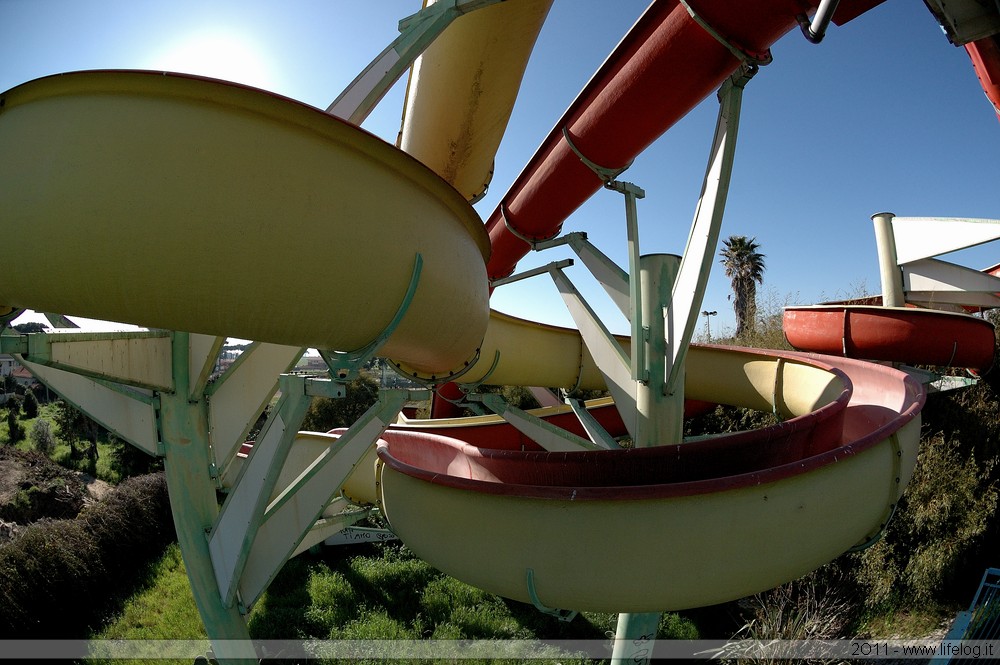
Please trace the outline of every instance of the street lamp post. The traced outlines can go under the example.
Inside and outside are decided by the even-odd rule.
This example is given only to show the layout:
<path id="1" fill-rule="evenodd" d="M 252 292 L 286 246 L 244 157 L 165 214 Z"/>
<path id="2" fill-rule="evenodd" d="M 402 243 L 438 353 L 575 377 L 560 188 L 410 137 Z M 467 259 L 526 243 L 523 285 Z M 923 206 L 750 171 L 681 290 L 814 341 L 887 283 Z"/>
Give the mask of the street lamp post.
<path id="1" fill-rule="evenodd" d="M 711 343 L 710 317 L 717 315 L 717 311 L 709 311 L 705 310 L 700 313 L 705 317 L 706 321 L 706 325 L 707 341 Z"/>

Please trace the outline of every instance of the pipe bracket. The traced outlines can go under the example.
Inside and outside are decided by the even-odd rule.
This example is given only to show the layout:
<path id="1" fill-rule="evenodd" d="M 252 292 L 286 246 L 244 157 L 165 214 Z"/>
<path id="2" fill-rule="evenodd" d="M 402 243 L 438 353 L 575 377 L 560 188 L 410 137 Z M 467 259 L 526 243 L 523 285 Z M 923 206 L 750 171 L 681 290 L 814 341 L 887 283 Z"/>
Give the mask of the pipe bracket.
<path id="1" fill-rule="evenodd" d="M 534 572 L 532 568 L 526 568 L 526 578 L 527 590 L 532 603 L 540 612 L 546 615 L 554 617 L 563 622 L 571 622 L 579 612 L 567 610 L 552 608 L 545 605 L 539 600 L 534 584 Z"/>
<path id="2" fill-rule="evenodd" d="M 694 21 L 697 23 L 710 35 L 729 50 L 736 58 L 744 62 L 756 65 L 766 65 L 771 63 L 773 59 L 769 49 L 765 51 L 763 55 L 755 55 L 735 44 L 730 40 L 719 32 L 704 19 L 696 13 L 687 0 L 680 0 L 680 2 L 685 8 Z"/>

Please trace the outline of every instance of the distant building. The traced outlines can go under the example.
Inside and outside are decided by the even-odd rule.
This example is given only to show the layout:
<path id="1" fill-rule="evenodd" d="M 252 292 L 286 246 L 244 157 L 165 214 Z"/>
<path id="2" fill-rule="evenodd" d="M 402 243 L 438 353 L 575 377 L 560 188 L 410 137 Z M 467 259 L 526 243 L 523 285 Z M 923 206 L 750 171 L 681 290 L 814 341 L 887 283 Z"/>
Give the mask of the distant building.
<path id="1" fill-rule="evenodd" d="M 0 379 L 10 376 L 13 377 L 18 385 L 26 389 L 30 388 L 36 384 L 37 382 L 33 375 L 16 360 L 13 356 L 6 354 L 0 354 Z M 8 396 L 4 389 L 4 381 L 0 380 L 0 405 L 5 404 L 8 400 Z"/>
<path id="2" fill-rule="evenodd" d="M 26 388 L 30 388 L 38 383 L 34 376 L 25 368 L 19 364 L 17 366 L 11 374 L 14 377 L 18 384 Z"/>
<path id="3" fill-rule="evenodd" d="M 13 356 L 6 354 L 0 354 L 0 377 L 11 375 L 17 367 L 21 365 L 15 360 Z"/>

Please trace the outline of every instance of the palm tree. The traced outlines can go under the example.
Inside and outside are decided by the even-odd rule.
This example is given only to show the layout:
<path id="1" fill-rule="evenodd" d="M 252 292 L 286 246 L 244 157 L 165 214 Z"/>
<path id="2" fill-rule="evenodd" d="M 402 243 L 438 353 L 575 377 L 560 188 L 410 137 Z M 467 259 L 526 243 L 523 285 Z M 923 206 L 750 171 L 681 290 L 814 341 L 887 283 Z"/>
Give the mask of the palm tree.
<path id="1" fill-rule="evenodd" d="M 755 238 L 748 238 L 744 236 L 731 236 L 723 242 L 724 248 L 720 253 L 726 276 L 730 278 L 733 291 L 733 306 L 737 324 L 735 335 L 738 338 L 754 330 L 756 307 L 756 283 L 762 283 L 765 266 L 764 260 L 765 256 L 758 251 L 760 247 Z"/>

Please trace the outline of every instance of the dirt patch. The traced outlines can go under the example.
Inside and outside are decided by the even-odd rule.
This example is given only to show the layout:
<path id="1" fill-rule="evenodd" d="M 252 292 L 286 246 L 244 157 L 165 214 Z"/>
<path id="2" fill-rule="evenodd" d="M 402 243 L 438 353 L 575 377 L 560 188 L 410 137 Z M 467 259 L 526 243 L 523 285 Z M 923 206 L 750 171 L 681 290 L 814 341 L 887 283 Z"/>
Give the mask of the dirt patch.
<path id="1" fill-rule="evenodd" d="M 100 500 L 110 491 L 115 487 L 107 482 L 96 478 L 86 473 L 79 473 L 80 479 L 83 483 L 88 496 L 86 500 L 87 505 Z"/>
<path id="2" fill-rule="evenodd" d="M 25 525 L 43 518 L 71 518 L 76 516 L 83 507 L 88 496 L 87 486 L 79 474 L 61 467 L 44 456 L 34 452 L 25 452 L 6 446 L 0 449 L 0 519 L 7 523 Z"/>

